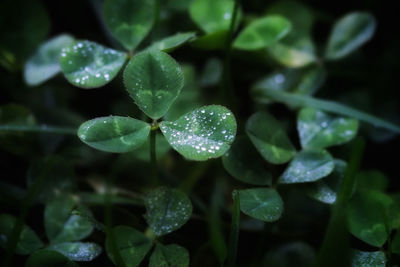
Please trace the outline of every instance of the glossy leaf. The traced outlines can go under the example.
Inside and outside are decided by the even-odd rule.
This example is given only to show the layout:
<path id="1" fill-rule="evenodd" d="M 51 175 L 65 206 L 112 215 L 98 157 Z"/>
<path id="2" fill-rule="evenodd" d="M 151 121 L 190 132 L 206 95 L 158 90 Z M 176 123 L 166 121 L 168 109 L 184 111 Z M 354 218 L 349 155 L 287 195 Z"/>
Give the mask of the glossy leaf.
<path id="1" fill-rule="evenodd" d="M 183 33 L 178 33 L 174 35 L 165 38 L 161 40 L 157 41 L 150 46 L 150 48 L 155 49 L 161 50 L 167 52 L 171 52 L 177 48 L 192 40 L 196 37 L 196 33 L 194 32 L 185 32 Z"/>
<path id="2" fill-rule="evenodd" d="M 240 208 L 242 212 L 254 218 L 267 222 L 271 222 L 275 221 L 279 219 L 283 211 L 283 202 L 280 196 L 276 190 L 268 188 L 252 188 L 254 189 L 239 190 L 240 202 Z"/>
<path id="3" fill-rule="evenodd" d="M 157 244 L 150 258 L 149 267 L 189 267 L 189 255 L 188 251 L 184 248 L 178 245 L 174 244 L 163 246 L 165 245 Z"/>
<path id="4" fill-rule="evenodd" d="M 291 29 L 291 24 L 288 20 L 283 17 L 275 15 L 272 15 L 257 19 L 250 23 L 247 27 L 243 29 L 233 43 L 233 47 L 238 49 L 245 50 L 255 50 L 265 48 L 276 42 L 284 37 Z"/>
<path id="5" fill-rule="evenodd" d="M 145 217 L 148 224 L 153 231 L 157 236 L 161 236 L 167 234 L 176 230 L 183 226 L 189 219 L 192 213 L 192 206 L 190 200 L 183 192 L 165 187 L 160 187 L 153 190 L 147 194 L 144 200 L 145 201 L 146 213 Z"/>
<path id="6" fill-rule="evenodd" d="M 76 203 L 72 196 L 66 195 L 61 195 L 61 196 L 48 203 L 45 208 L 44 217 L 45 231 L 48 238 L 51 242 L 53 244 L 72 241 L 78 241 L 85 238 L 91 234 L 93 230 L 93 226 L 91 222 L 82 216 L 75 215 L 71 214 L 76 204 Z"/>
<path id="7" fill-rule="evenodd" d="M 130 227 L 126 226 L 118 226 L 112 229 L 117 249 L 119 252 L 126 267 L 134 267 L 139 265 L 151 248 L 152 246 L 151 240 L 147 238 L 144 234 Z M 114 256 L 112 253 L 110 241 L 109 237 L 107 235 L 106 240 L 105 247 L 108 257 L 115 263 Z"/>
<path id="8" fill-rule="evenodd" d="M 338 117 L 332 117 L 322 111 L 311 108 L 302 108 L 298 114 L 297 127 L 299 134 L 301 144 L 303 148 L 312 148 L 316 149 L 321 148 L 325 148 L 331 146 L 343 144 L 351 140 L 356 136 L 358 129 L 358 121 L 352 118 Z"/>
<path id="9" fill-rule="evenodd" d="M 165 115 L 172 104 L 178 96 L 183 86 L 183 74 L 180 66 L 172 57 L 162 51 L 154 50 L 149 50 L 136 55 L 128 64 L 124 72 L 124 82 L 128 92 L 138 106 L 145 114 L 154 119 L 158 119 Z"/>
<path id="10" fill-rule="evenodd" d="M 376 26 L 376 22 L 374 17 L 370 14 L 365 12 L 355 12 L 348 14 L 338 20 L 335 24 L 330 35 L 325 53 L 325 58 L 330 60 L 334 60 L 342 58 L 353 52 L 365 43 L 370 39 L 371 39 L 375 31 Z"/>
<path id="11" fill-rule="evenodd" d="M 173 148 L 188 159 L 201 161 L 222 156 L 229 148 L 235 137 L 236 131 L 236 121 L 232 113 L 226 107 L 215 105 L 211 105 L 199 108 L 181 117 L 174 122 L 163 121 L 160 125 L 160 129 Z"/>
<path id="12" fill-rule="evenodd" d="M 131 151 L 138 148 L 147 141 L 150 130 L 150 125 L 142 121 L 127 117 L 115 116 L 109 116 L 107 117 L 101 117 L 86 122 L 81 125 L 78 130 L 78 135 L 82 142 L 92 147 L 103 151 L 110 152 L 121 153 Z"/>
<path id="13" fill-rule="evenodd" d="M 60 65 L 66 79 L 75 86 L 87 89 L 95 88 L 103 86 L 112 80 L 118 73 L 124 64 L 127 58 L 126 54 L 103 46 L 94 42 L 86 41 L 77 41 L 72 44 L 62 49 L 60 60 Z"/>
<path id="14" fill-rule="evenodd" d="M 279 183 L 287 184 L 290 183 L 300 183 L 317 181 L 318 180 L 329 175 L 333 171 L 334 167 L 334 162 L 332 157 L 327 151 L 323 150 L 306 150 L 298 153 L 289 164 L 289 165 L 279 179 Z"/>
<path id="15" fill-rule="evenodd" d="M 270 185 L 272 180 L 272 176 L 270 172 L 266 170 L 265 166 L 265 162 L 260 156 L 258 152 L 254 147 L 247 137 L 241 136 L 236 138 L 230 149 L 222 156 L 223 165 L 226 171 L 236 179 L 245 183 L 256 185 Z"/>
<path id="16" fill-rule="evenodd" d="M 102 250 L 101 246 L 95 243 L 85 242 L 63 242 L 65 243 L 54 244 L 47 247 L 46 249 L 56 251 L 73 261 L 91 261 L 101 254 Z"/>
<path id="17" fill-rule="evenodd" d="M 24 225 L 20 234 L 18 242 L 15 251 L 16 254 L 26 255 L 30 254 L 44 246 L 43 243 L 32 229 L 28 225 Z M 15 223 L 17 222 L 17 218 L 11 215 L 7 214 L 0 214 L 0 247 L 6 249 L 10 237 L 11 237 Z"/>
<path id="18" fill-rule="evenodd" d="M 384 252 L 380 251 L 376 251 L 372 252 L 368 251 L 360 251 L 356 250 L 352 252 L 351 266 L 354 267 L 385 267 L 387 262 L 386 257 Z"/>
<path id="19" fill-rule="evenodd" d="M 79 265 L 70 260 L 66 257 L 60 253 L 55 251 L 49 250 L 41 250 L 32 254 L 27 260 L 25 264 L 25 267 L 42 267 L 46 266 L 63 267 L 79 267 Z"/>
<path id="20" fill-rule="evenodd" d="M 252 115 L 248 120 L 246 124 L 246 132 L 253 144 L 264 159 L 273 164 L 281 164 L 290 160 L 294 155 L 296 151 L 286 133 L 278 121 L 273 116 L 266 112 L 259 112 Z"/>
<path id="21" fill-rule="evenodd" d="M 150 31 L 156 19 L 156 0 L 105 0 L 103 8 L 104 19 L 107 26 L 115 38 L 123 44 L 126 49 L 131 50 L 135 49 L 148 34 Z"/>
<path id="22" fill-rule="evenodd" d="M 61 70 L 59 59 L 62 48 L 70 45 L 74 41 L 73 37 L 67 34 L 62 34 L 53 38 L 42 44 L 31 58 L 27 62 L 24 69 L 24 78 L 26 83 L 31 86 L 36 86 L 50 79 L 60 72 Z"/>

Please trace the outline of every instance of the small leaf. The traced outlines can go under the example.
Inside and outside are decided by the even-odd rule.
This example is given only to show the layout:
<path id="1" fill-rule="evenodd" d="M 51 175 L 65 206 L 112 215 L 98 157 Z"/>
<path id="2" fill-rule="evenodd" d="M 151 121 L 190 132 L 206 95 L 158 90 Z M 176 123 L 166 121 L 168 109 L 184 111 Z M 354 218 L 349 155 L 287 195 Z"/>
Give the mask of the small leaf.
<path id="1" fill-rule="evenodd" d="M 160 125 L 161 130 L 164 135 L 173 148 L 188 159 L 201 161 L 222 156 L 229 148 L 235 137 L 236 131 L 236 121 L 232 113 L 226 108 L 222 106 L 210 105 L 195 110 L 181 117 L 174 122 L 163 121 Z"/>
<path id="2" fill-rule="evenodd" d="M 165 38 L 161 40 L 157 41 L 150 46 L 151 49 L 156 49 L 161 50 L 167 52 L 171 52 L 177 48 L 188 42 L 192 40 L 196 37 L 196 33 L 194 32 L 187 32 L 183 33 L 178 33 L 174 35 Z"/>
<path id="3" fill-rule="evenodd" d="M 127 117 L 115 116 L 110 116 L 106 117 L 102 117 L 87 121 L 80 126 L 78 130 L 78 135 L 81 141 L 94 148 L 107 152 L 122 153 L 134 150 L 144 144 L 148 138 L 150 130 L 150 125 L 142 121 Z"/>
<path id="4" fill-rule="evenodd" d="M 156 0 L 105 0 L 103 8 L 104 20 L 107 26 L 115 38 L 122 43 L 125 48 L 129 50 L 134 50 L 149 33 L 155 21 L 157 12 Z"/>
<path id="5" fill-rule="evenodd" d="M 290 183 L 298 183 L 311 182 L 316 181 L 328 175 L 333 171 L 334 167 L 334 162 L 331 155 L 327 151 L 323 150 L 311 150 L 309 151 L 302 151 L 298 153 L 290 163 L 282 175 L 279 179 L 279 183 L 287 184 Z"/>
<path id="6" fill-rule="evenodd" d="M 31 86 L 36 86 L 50 79 L 60 72 L 61 70 L 59 59 L 62 48 L 70 45 L 74 40 L 72 36 L 66 34 L 62 34 L 55 37 L 42 44 L 36 52 L 27 62 L 24 69 L 24 78 L 26 83 Z"/>
<path id="7" fill-rule="evenodd" d="M 385 253 L 381 251 L 369 252 L 354 250 L 352 254 L 351 266 L 354 267 L 385 267 L 387 262 L 386 258 Z"/>
<path id="8" fill-rule="evenodd" d="M 43 247 L 43 243 L 32 229 L 28 225 L 24 225 L 20 234 L 18 242 L 15 251 L 16 254 L 24 255 L 28 255 L 39 249 Z M 10 237 L 11 237 L 15 223 L 16 223 L 18 219 L 11 215 L 7 214 L 0 214 L 0 247 L 6 249 Z"/>
<path id="9" fill-rule="evenodd" d="M 260 156 L 258 152 L 254 147 L 250 141 L 245 136 L 241 136 L 236 138 L 230 149 L 222 156 L 223 165 L 227 172 L 235 178 L 245 183 L 256 185 L 270 185 L 272 180 L 271 173 L 266 170 L 265 166 L 265 162 Z"/>
<path id="10" fill-rule="evenodd" d="M 149 267 L 189 267 L 189 255 L 188 251 L 184 248 L 178 245 L 174 244 L 163 246 L 165 245 L 157 244 L 155 249 L 150 258 Z"/>
<path id="11" fill-rule="evenodd" d="M 60 253 L 55 251 L 49 250 L 41 250 L 32 254 L 27 260 L 25 264 L 25 267 L 42 267 L 46 266 L 69 267 L 79 267 L 79 265 L 70 260 L 66 257 Z"/>
<path id="12" fill-rule="evenodd" d="M 242 212 L 254 218 L 267 222 L 271 222 L 275 221 L 279 219 L 283 211 L 283 202 L 280 196 L 276 190 L 268 188 L 252 188 L 254 189 L 239 190 L 240 200 L 240 208 Z"/>
<path id="13" fill-rule="evenodd" d="M 370 14 L 365 12 L 355 12 L 348 14 L 341 18 L 336 22 L 330 35 L 325 53 L 325 58 L 329 60 L 336 60 L 344 57 L 351 53 L 357 49 L 369 40 L 373 35 L 375 31 L 376 26 L 376 22 L 374 17 Z"/>
<path id="14" fill-rule="evenodd" d="M 266 112 L 259 112 L 252 115 L 248 120 L 246 124 L 246 132 L 253 144 L 264 159 L 273 164 L 281 164 L 290 160 L 294 155 L 296 151 L 283 128 L 282 128 L 280 124 L 273 116 Z"/>
<path id="15" fill-rule="evenodd" d="M 192 213 L 192 206 L 190 201 L 186 194 L 175 189 L 170 189 L 166 187 L 160 187 L 153 190 L 146 195 L 145 199 L 146 213 L 145 217 L 148 224 L 153 231 L 158 236 L 165 235 L 178 229 L 184 225 L 189 219 Z"/>
<path id="16" fill-rule="evenodd" d="M 245 28 L 241 31 L 239 35 L 233 43 L 233 47 L 238 49 L 247 50 L 255 50 L 265 48 L 276 42 L 284 37 L 291 29 L 291 23 L 286 18 L 276 15 L 272 15 L 257 19 L 252 22 Z"/>
<path id="17" fill-rule="evenodd" d="M 72 211 L 76 204 L 76 203 L 72 196 L 66 195 L 62 195 L 47 204 L 45 208 L 44 219 L 46 234 L 48 238 L 52 244 L 73 241 L 78 241 L 83 239 L 90 235 L 93 231 L 93 227 L 92 223 L 85 218 L 77 215 L 73 215 Z"/>
<path id="18" fill-rule="evenodd" d="M 68 258 L 73 261 L 91 261 L 101 254 L 102 250 L 101 246 L 95 243 L 85 242 L 63 242 L 65 243 L 53 244 L 45 249 L 50 250 L 56 251 L 60 253 Z"/>
<path id="19" fill-rule="evenodd" d="M 134 267 L 139 265 L 151 248 L 152 244 L 151 240 L 147 238 L 144 234 L 138 231 L 133 228 L 126 226 L 118 226 L 112 229 L 115 240 L 116 246 L 124 262 L 126 267 Z M 111 249 L 111 241 L 108 236 L 106 237 L 105 248 L 108 256 L 115 265 L 114 256 Z"/>
<path id="20" fill-rule="evenodd" d="M 165 114 L 178 96 L 183 86 L 183 74 L 180 66 L 172 57 L 162 51 L 154 50 L 149 50 L 136 55 L 128 64 L 124 72 L 124 82 L 128 92 L 138 106 L 145 114 L 154 119 L 158 119 L 165 115 Z"/>
<path id="21" fill-rule="evenodd" d="M 356 136 L 358 129 L 358 121 L 352 118 L 338 117 L 334 118 L 319 110 L 311 108 L 302 108 L 298 115 L 297 126 L 301 144 L 303 148 L 312 148 L 316 149 L 320 148 L 324 148 L 336 145 L 340 145 L 348 142 Z"/>
<path id="22" fill-rule="evenodd" d="M 86 41 L 78 41 L 62 49 L 60 60 L 60 66 L 67 80 L 75 86 L 87 89 L 95 88 L 103 86 L 112 80 L 117 74 L 125 62 L 127 58 L 126 54 L 103 46 L 94 42 Z"/>

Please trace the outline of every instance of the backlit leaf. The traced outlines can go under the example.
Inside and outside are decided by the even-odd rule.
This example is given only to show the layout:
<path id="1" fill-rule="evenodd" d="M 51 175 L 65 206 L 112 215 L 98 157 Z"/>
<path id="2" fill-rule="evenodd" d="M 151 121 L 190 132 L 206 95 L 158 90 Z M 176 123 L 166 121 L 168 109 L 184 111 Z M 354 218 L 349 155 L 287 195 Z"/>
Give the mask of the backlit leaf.
<path id="1" fill-rule="evenodd" d="M 178 33 L 174 35 L 165 38 L 161 40 L 157 41 L 150 46 L 150 48 L 152 48 L 160 50 L 167 52 L 171 52 L 177 48 L 194 39 L 196 36 L 195 32 L 187 32 L 183 33 Z"/>
<path id="2" fill-rule="evenodd" d="M 65 243 L 54 244 L 46 247 L 47 250 L 51 250 L 56 251 L 60 253 L 68 258 L 73 261 L 91 261 L 101 254 L 102 250 L 101 246 L 95 243 L 85 242 L 63 242 Z"/>

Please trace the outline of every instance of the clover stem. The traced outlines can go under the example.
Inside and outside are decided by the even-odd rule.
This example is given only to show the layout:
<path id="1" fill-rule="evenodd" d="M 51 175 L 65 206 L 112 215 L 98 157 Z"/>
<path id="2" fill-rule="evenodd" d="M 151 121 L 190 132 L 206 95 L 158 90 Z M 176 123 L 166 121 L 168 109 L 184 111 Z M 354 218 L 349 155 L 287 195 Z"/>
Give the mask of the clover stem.
<path id="1" fill-rule="evenodd" d="M 150 135 L 150 158 L 151 164 L 153 171 L 153 180 L 154 184 L 159 184 L 158 171 L 157 165 L 156 150 L 156 133 L 158 128 L 158 124 L 156 120 L 154 121 L 153 121 L 151 130 Z"/>
<path id="2" fill-rule="evenodd" d="M 228 261 L 227 265 L 228 267 L 232 267 L 236 266 L 236 262 L 238 245 L 240 221 L 240 201 L 239 192 L 235 191 L 234 191 L 232 195 L 233 195 L 234 205 L 233 204 L 232 216 L 232 220 L 231 224 L 229 241 L 228 252 Z"/>

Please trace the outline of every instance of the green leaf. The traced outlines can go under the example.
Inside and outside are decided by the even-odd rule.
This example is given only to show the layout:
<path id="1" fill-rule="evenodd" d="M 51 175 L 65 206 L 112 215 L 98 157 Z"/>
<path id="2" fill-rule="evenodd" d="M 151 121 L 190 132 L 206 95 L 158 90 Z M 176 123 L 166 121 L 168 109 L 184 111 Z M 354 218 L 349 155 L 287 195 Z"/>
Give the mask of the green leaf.
<path id="1" fill-rule="evenodd" d="M 385 267 L 387 262 L 386 257 L 384 252 L 380 251 L 369 252 L 363 251 L 354 250 L 352 254 L 351 266 L 354 267 Z"/>
<path id="2" fill-rule="evenodd" d="M 79 265 L 73 262 L 66 257 L 60 253 L 55 251 L 49 250 L 41 250 L 32 254 L 27 260 L 25 264 L 25 267 L 45 267 L 43 266 L 50 267 L 79 267 Z"/>
<path id="3" fill-rule="evenodd" d="M 186 194 L 175 189 L 171 189 L 166 187 L 160 187 L 153 190 L 146 195 L 144 200 L 146 209 L 145 219 L 150 227 L 157 236 L 161 236 L 167 234 L 176 230 L 183 226 L 189 219 L 192 213 L 192 206 L 190 201 Z"/>
<path id="4" fill-rule="evenodd" d="M 154 119 L 158 119 L 165 115 L 172 104 L 178 96 L 183 86 L 183 74 L 180 66 L 173 58 L 164 52 L 156 50 L 149 50 L 136 55 L 128 64 L 124 72 L 124 82 L 128 92 L 138 106 L 145 114 Z"/>
<path id="5" fill-rule="evenodd" d="M 254 147 L 247 137 L 241 136 L 236 138 L 230 149 L 222 156 L 223 165 L 226 171 L 236 179 L 245 183 L 256 185 L 271 185 L 272 177 L 271 173 L 265 169 L 265 162 L 260 156 L 258 152 Z"/>
<path id="6" fill-rule="evenodd" d="M 190 15 L 192 19 L 197 25 L 200 28 L 207 33 L 212 33 L 229 30 L 230 26 L 233 15 L 234 5 L 234 1 L 230 0 L 194 0 L 191 4 L 189 9 Z M 238 12 L 235 24 L 238 25 L 241 16 L 241 12 Z"/>
<path id="7" fill-rule="evenodd" d="M 301 144 L 303 148 L 314 148 L 314 149 L 330 147 L 331 146 L 340 145 L 348 142 L 356 136 L 358 129 L 358 121 L 352 118 L 338 117 L 332 117 L 322 111 L 312 108 L 304 108 L 299 111 L 297 122 L 297 127 Z"/>
<path id="8" fill-rule="evenodd" d="M 278 121 L 273 116 L 266 112 L 259 112 L 252 115 L 248 120 L 246 124 L 246 132 L 253 144 L 264 159 L 273 164 L 280 164 L 288 162 L 294 155 L 296 151 L 286 133 Z"/>
<path id="9" fill-rule="evenodd" d="M 276 190 L 268 188 L 252 188 L 254 189 L 238 190 L 240 198 L 240 208 L 242 212 L 256 219 L 261 220 L 267 222 L 272 222 L 277 220 L 280 218 L 283 211 L 283 202 L 280 196 Z"/>
<path id="10" fill-rule="evenodd" d="M 151 248 L 152 244 L 151 240 L 147 238 L 144 234 L 130 227 L 126 226 L 118 226 L 112 229 L 116 244 L 118 250 L 124 262 L 126 267 L 134 267 L 139 265 Z M 110 248 L 111 246 L 109 236 L 106 237 L 105 247 L 108 257 L 115 263 L 114 256 Z"/>
<path id="11" fill-rule="evenodd" d="M 225 48 L 227 36 L 228 36 L 228 30 L 222 30 L 220 31 L 219 31 L 201 36 L 193 41 L 190 45 L 194 47 L 206 50 L 222 50 Z"/>
<path id="12" fill-rule="evenodd" d="M 105 23 L 115 38 L 122 43 L 125 48 L 129 50 L 134 50 L 149 33 L 155 21 L 157 12 L 156 0 L 106 0 L 104 3 L 103 11 Z"/>
<path id="13" fill-rule="evenodd" d="M 235 137 L 237 125 L 233 115 L 226 107 L 215 105 L 211 105 L 202 107 L 184 115 L 174 122 L 163 121 L 160 125 L 160 129 L 173 148 L 188 159 L 201 161 L 222 156 L 229 148 Z"/>
<path id="14" fill-rule="evenodd" d="M 177 48 L 192 40 L 196 37 L 196 33 L 194 32 L 186 32 L 184 33 L 178 33 L 174 35 L 165 38 L 161 40 L 157 41 L 150 46 L 151 49 L 156 49 L 161 50 L 165 52 L 171 52 Z"/>
<path id="15" fill-rule="evenodd" d="M 94 148 L 107 152 L 122 153 L 137 149 L 147 141 L 150 130 L 150 125 L 142 121 L 127 117 L 115 116 L 109 116 L 107 117 L 101 117 L 87 121 L 80 126 L 78 130 L 78 135 L 82 142 Z"/>
<path id="16" fill-rule="evenodd" d="M 150 162 L 151 161 L 150 157 L 150 153 L 149 153 L 151 145 L 150 144 L 150 138 L 147 138 L 146 142 L 136 150 L 133 151 L 129 153 L 122 154 L 123 160 L 126 160 L 127 164 L 131 165 L 132 163 L 132 159 L 135 159 L 146 162 Z M 156 139 L 156 158 L 158 159 L 162 159 L 168 152 L 171 148 L 171 147 L 162 134 L 158 133 L 157 132 Z"/>
<path id="17" fill-rule="evenodd" d="M 392 252 L 397 254 L 400 255 L 400 233 L 398 229 L 392 240 L 391 245 L 391 250 Z"/>
<path id="18" fill-rule="evenodd" d="M 356 50 L 370 39 L 371 39 L 375 31 L 376 26 L 376 22 L 374 17 L 370 14 L 365 12 L 354 12 L 349 14 L 348 14 L 341 18 L 336 22 L 330 35 L 325 53 L 325 58 L 329 60 L 336 60 L 344 57 Z"/>
<path id="19" fill-rule="evenodd" d="M 51 242 L 53 244 L 72 241 L 77 241 L 81 240 L 85 238 L 91 234 L 94 228 L 91 222 L 82 216 L 74 215 L 71 213 L 76 205 L 76 203 L 73 197 L 69 195 L 60 195 L 60 196 L 47 204 L 45 208 L 44 217 L 44 221 L 46 234 L 48 238 Z"/>
<path id="20" fill-rule="evenodd" d="M 50 79 L 60 72 L 61 70 L 59 59 L 62 48 L 70 45 L 74 41 L 73 37 L 67 34 L 62 34 L 53 38 L 42 44 L 31 58 L 26 62 L 24 72 L 24 78 L 26 83 L 31 86 L 36 86 Z"/>
<path id="21" fill-rule="evenodd" d="M 189 267 L 189 255 L 188 251 L 184 248 L 180 246 L 175 244 L 167 245 L 165 246 L 161 244 L 157 244 L 155 249 L 150 258 L 149 267 Z"/>
<path id="22" fill-rule="evenodd" d="M 43 243 L 32 229 L 28 226 L 24 224 L 15 250 L 15 254 L 28 255 L 39 249 L 43 247 Z M 14 226 L 17 220 L 14 216 L 7 214 L 0 214 L 0 247 L 6 249 L 8 241 L 11 236 Z"/>
<path id="23" fill-rule="evenodd" d="M 68 258 L 73 261 L 91 261 L 101 254 L 102 250 L 101 246 L 95 243 L 85 242 L 63 242 L 65 243 L 54 244 L 47 247 L 46 249 L 56 251 L 60 253 Z"/>
<path id="24" fill-rule="evenodd" d="M 292 183 L 300 183 L 317 181 L 318 180 L 329 175 L 333 171 L 334 167 L 334 162 L 332 156 L 325 150 L 306 150 L 298 153 L 291 162 L 279 179 L 279 183 L 285 184 Z"/>
<path id="25" fill-rule="evenodd" d="M 365 170 L 367 171 L 362 171 L 356 174 L 356 185 L 357 189 L 368 189 L 375 190 L 383 192 L 388 188 L 389 182 L 388 178 L 386 177 L 384 173 L 383 173 L 378 170 Z"/>
<path id="26" fill-rule="evenodd" d="M 62 49 L 60 60 L 60 66 L 67 80 L 74 85 L 81 88 L 88 89 L 102 87 L 113 79 L 118 73 L 124 64 L 127 58 L 126 54 L 103 46 L 94 42 L 86 41 L 77 41 Z"/>
<path id="27" fill-rule="evenodd" d="M 250 23 L 247 27 L 243 29 L 233 43 L 233 47 L 238 49 L 245 50 L 255 50 L 265 48 L 271 45 L 281 39 L 288 34 L 291 29 L 291 23 L 286 18 L 276 15 L 272 15 L 257 19 Z"/>

